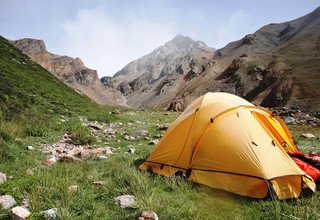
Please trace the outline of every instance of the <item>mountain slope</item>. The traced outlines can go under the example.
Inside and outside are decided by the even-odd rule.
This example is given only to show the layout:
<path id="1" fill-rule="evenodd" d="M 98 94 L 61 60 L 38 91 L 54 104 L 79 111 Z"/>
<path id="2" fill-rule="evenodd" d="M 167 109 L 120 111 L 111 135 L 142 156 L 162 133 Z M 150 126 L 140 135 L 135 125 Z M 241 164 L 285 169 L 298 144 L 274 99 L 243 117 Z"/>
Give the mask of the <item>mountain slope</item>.
<path id="1" fill-rule="evenodd" d="M 0 118 L 2 118 L 10 120 L 19 117 L 32 117 L 36 118 L 38 114 L 42 117 L 47 114 L 50 115 L 70 115 L 74 113 L 91 117 L 91 112 L 95 112 L 103 117 L 107 120 L 108 116 L 105 113 L 105 108 L 99 106 L 87 97 L 79 94 L 59 80 L 53 75 L 45 69 L 33 61 L 10 43 L 4 38 L 0 36 Z"/>
<path id="2" fill-rule="evenodd" d="M 229 92 L 241 96 L 254 103 L 265 107 L 286 106 L 297 106 L 309 111 L 320 111 L 319 89 L 320 85 L 320 64 L 319 60 L 320 42 L 320 8 L 318 8 L 309 14 L 295 20 L 278 24 L 269 24 L 237 41 L 230 43 L 226 46 L 216 51 L 206 46 L 198 41 L 194 41 L 187 37 L 179 36 L 153 52 L 129 64 L 111 78 L 102 79 L 104 84 L 120 91 L 127 97 L 129 105 L 140 107 L 164 108 L 168 109 L 181 110 L 191 101 L 209 91 L 220 91 Z"/>
<path id="3" fill-rule="evenodd" d="M 124 100 L 122 96 L 118 91 L 108 88 L 104 87 L 99 80 L 97 72 L 94 70 L 87 68 L 79 58 L 74 59 L 70 57 L 57 55 L 48 52 L 43 41 L 29 38 L 26 38 L 14 41 L 11 41 L 12 43 L 29 56 L 30 56 L 32 60 L 36 62 L 53 74 L 58 78 L 69 86 L 75 89 L 81 93 L 86 95 L 99 104 L 104 105 L 118 105 L 118 103 L 122 103 Z"/>
<path id="4" fill-rule="evenodd" d="M 126 96 L 128 105 L 136 107 L 161 107 L 165 103 L 170 102 L 172 97 L 183 87 L 185 83 L 191 80 L 195 77 L 202 74 L 212 63 L 210 61 L 214 53 L 214 49 L 208 47 L 202 42 L 193 40 L 188 37 L 178 35 L 172 40 L 155 50 L 151 53 L 141 58 L 130 63 L 111 78 L 102 78 L 101 80 L 103 84 L 109 87 L 118 89 L 120 91 Z"/>

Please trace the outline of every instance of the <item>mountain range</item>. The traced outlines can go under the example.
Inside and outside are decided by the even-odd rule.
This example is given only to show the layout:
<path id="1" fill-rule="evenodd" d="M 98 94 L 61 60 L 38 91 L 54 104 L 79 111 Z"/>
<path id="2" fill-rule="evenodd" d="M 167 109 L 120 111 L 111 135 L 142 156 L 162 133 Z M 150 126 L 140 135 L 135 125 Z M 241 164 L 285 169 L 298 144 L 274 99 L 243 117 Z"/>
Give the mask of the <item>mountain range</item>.
<path id="1" fill-rule="evenodd" d="M 240 96 L 255 104 L 266 107 L 289 106 L 296 106 L 309 111 L 319 111 L 320 105 L 320 45 L 320 7 L 310 13 L 297 19 L 283 23 L 266 25 L 252 34 L 248 34 L 238 41 L 232 42 L 218 50 L 209 47 L 203 42 L 194 40 L 186 36 L 178 35 L 168 42 L 151 53 L 131 62 L 111 77 L 104 77 L 99 80 L 97 72 L 86 67 L 79 58 L 74 59 L 66 56 L 60 56 L 49 53 L 46 49 L 43 40 L 23 39 L 11 42 L 30 57 L 68 85 L 86 95 L 98 103 L 106 105 L 125 105 L 138 108 L 152 108 L 181 111 L 193 100 L 209 91 L 220 91 L 232 93 Z"/>

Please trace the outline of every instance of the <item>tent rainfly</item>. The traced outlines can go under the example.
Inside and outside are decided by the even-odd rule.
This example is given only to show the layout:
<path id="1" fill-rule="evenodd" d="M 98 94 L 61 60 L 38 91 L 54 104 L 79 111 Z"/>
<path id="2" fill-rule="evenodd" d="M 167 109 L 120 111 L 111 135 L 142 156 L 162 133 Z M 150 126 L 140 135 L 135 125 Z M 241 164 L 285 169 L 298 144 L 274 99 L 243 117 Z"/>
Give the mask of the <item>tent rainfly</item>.
<path id="1" fill-rule="evenodd" d="M 195 182 L 241 195 L 257 198 L 264 198 L 271 193 L 280 199 L 297 198 L 301 193 L 303 186 L 315 192 L 315 184 L 311 177 L 299 168 L 286 152 L 299 152 L 293 141 L 288 128 L 280 118 L 269 111 L 255 106 L 242 98 L 231 94 L 217 92 L 219 93 L 208 93 L 192 102 L 178 118 L 173 122 L 157 145 L 144 163 L 140 165 L 140 170 L 151 170 L 156 173 L 166 176 L 170 176 L 180 171 L 190 180 Z"/>

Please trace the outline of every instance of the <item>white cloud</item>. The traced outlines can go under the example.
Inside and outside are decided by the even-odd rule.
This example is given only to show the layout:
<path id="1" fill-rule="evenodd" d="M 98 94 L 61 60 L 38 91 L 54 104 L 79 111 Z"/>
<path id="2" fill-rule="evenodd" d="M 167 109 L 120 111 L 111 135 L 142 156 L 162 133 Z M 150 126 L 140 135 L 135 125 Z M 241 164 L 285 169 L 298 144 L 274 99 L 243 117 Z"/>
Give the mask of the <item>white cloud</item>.
<path id="1" fill-rule="evenodd" d="M 76 19 L 68 20 L 59 25 L 63 31 L 62 35 L 63 37 L 56 49 L 60 54 L 63 53 L 73 57 L 80 57 L 87 67 L 98 70 L 99 76 L 112 75 L 130 62 L 150 52 L 163 44 L 174 36 L 174 30 L 175 24 L 161 21 L 149 21 L 136 16 L 123 17 L 120 21 L 115 21 L 110 18 L 102 11 L 98 9 L 91 10 L 83 9 L 78 11 Z"/>

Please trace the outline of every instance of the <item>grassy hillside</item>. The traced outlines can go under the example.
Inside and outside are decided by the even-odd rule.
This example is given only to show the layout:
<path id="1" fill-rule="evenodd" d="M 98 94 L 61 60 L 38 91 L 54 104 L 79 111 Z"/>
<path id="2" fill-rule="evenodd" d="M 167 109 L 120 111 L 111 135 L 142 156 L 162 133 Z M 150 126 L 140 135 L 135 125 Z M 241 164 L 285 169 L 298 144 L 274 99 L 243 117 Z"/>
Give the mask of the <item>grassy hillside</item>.
<path id="1" fill-rule="evenodd" d="M 158 129 L 157 124 L 170 123 L 177 117 L 179 113 L 148 111 L 144 111 L 121 109 L 122 113 L 116 117 L 109 114 L 113 109 L 98 106 L 85 97 L 78 94 L 60 82 L 48 72 L 33 62 L 1 37 L 0 47 L 0 172 L 5 173 L 9 180 L 4 184 L 0 185 L 0 195 L 8 194 L 14 197 L 19 206 L 25 198 L 29 200 L 32 215 L 29 219 L 42 219 L 42 212 L 51 208 L 58 208 L 58 219 L 135 219 L 141 210 L 154 210 L 162 220 L 173 219 L 305 219 L 319 219 L 320 201 L 319 193 L 313 196 L 285 202 L 269 200 L 253 200 L 188 182 L 182 179 L 172 177 L 167 178 L 142 172 L 137 169 L 138 164 L 149 154 L 154 146 L 147 144 L 152 140 L 156 139 L 164 132 Z M 40 150 L 44 145 L 56 143 L 65 132 L 69 132 L 80 144 L 89 144 L 94 148 L 110 146 L 115 148 L 114 154 L 103 160 L 95 159 L 89 159 L 76 163 L 57 162 L 54 166 L 49 167 L 42 164 L 46 157 Z M 117 132 L 114 136 L 105 134 L 95 135 L 82 122 L 87 121 L 98 121 L 112 127 Z M 138 202 L 134 208 L 121 208 L 113 203 L 113 198 L 124 194 L 133 194 Z M 126 140 L 125 135 L 132 135 L 137 131 L 142 129 L 149 131 L 149 135 L 132 140 Z M 319 139 L 311 143 L 298 138 L 301 130 L 295 127 L 295 139 L 307 146 L 311 144 L 319 146 Z M 6 219 L 9 211 L 0 209 L 0 219 Z M 68 190 L 69 185 L 77 185 L 78 189 L 75 193 Z M 135 148 L 137 153 L 128 155 L 124 153 L 130 148 Z M 106 185 L 98 186 L 92 183 L 99 180 L 106 181 Z M 319 128 L 313 128 L 312 133 L 320 135 Z M 33 146 L 35 150 L 26 150 L 29 145 Z M 310 132 L 310 128 L 306 126 L 305 130 Z M 313 147 L 319 151 L 319 147 Z"/>

